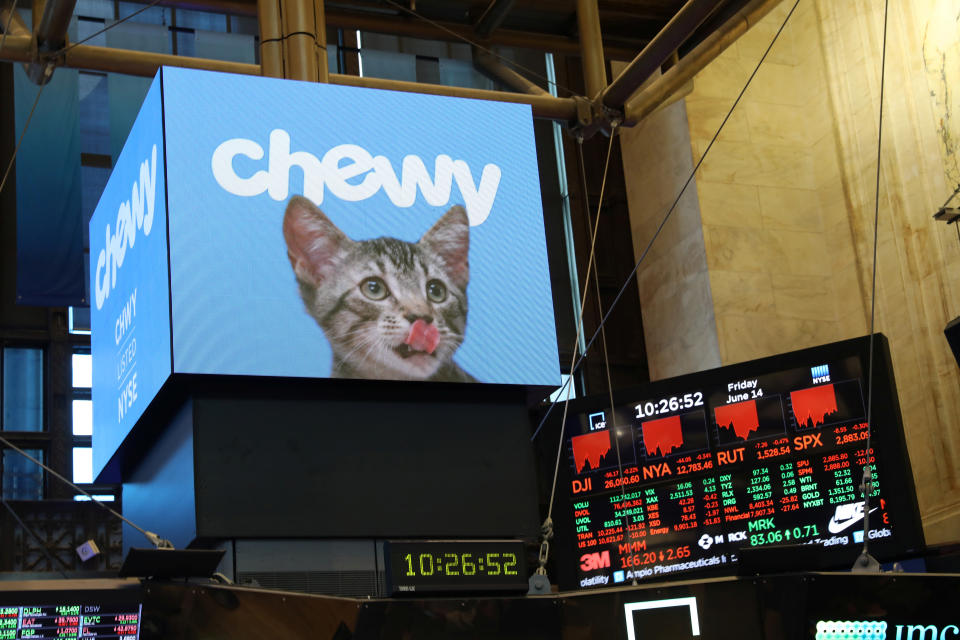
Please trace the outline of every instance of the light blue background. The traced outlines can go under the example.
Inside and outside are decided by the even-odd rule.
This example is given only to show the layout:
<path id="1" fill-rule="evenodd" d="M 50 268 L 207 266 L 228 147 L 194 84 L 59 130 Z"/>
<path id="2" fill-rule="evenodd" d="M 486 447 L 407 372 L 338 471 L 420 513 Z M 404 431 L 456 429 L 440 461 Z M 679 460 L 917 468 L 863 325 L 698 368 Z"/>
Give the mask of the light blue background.
<path id="1" fill-rule="evenodd" d="M 90 222 L 90 250 L 91 346 L 93 365 L 93 462 L 95 475 L 99 474 L 171 373 L 171 359 L 164 162 L 160 77 L 154 80 Z M 130 200 L 133 183 L 140 181 L 140 163 L 151 158 L 153 145 L 157 146 L 155 201 L 153 225 L 149 235 L 138 229 L 134 247 L 127 247 L 122 266 L 118 267 L 116 284 L 98 311 L 96 304 L 96 283 L 98 255 L 105 245 L 105 229 L 109 223 L 112 235 L 116 231 L 117 212 L 121 202 Z M 137 398 L 122 419 L 118 419 L 118 403 L 121 388 L 117 370 L 121 351 L 115 341 L 116 321 L 135 288 L 137 289 L 136 314 L 133 323 L 121 340 L 122 345 L 130 333 L 137 344 L 134 370 L 137 375 Z"/>
<path id="2" fill-rule="evenodd" d="M 502 175 L 490 215 L 481 225 L 471 227 L 469 308 L 466 338 L 453 359 L 482 382 L 557 386 L 559 367 L 531 114 L 527 106 L 167 68 L 162 69 L 169 191 L 174 370 L 189 373 L 324 377 L 330 374 L 331 350 L 320 328 L 304 309 L 286 252 L 281 226 L 286 201 L 275 201 L 267 194 L 242 198 L 223 189 L 212 175 L 211 156 L 218 145 L 234 137 L 255 140 L 266 152 L 260 162 L 237 156 L 233 164 L 242 178 L 267 167 L 270 131 L 284 128 L 291 136 L 291 152 L 306 151 L 320 159 L 331 147 L 348 143 L 389 158 L 398 174 L 404 155 L 419 155 L 433 176 L 433 161 L 439 153 L 468 162 L 476 185 L 487 162 L 500 166 Z M 451 205 L 464 202 L 454 181 L 449 204 L 433 208 L 419 194 L 412 208 L 396 208 L 382 190 L 363 202 L 340 201 L 326 188 L 321 208 L 351 239 L 391 236 L 415 242 Z M 302 172 L 292 168 L 289 196 L 302 193 Z"/>

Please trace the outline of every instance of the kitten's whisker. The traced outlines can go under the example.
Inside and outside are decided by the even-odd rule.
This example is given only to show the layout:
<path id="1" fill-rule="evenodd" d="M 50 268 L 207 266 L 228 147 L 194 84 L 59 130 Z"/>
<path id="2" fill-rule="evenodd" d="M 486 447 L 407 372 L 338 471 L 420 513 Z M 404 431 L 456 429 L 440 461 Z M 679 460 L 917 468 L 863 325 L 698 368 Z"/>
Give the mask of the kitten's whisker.
<path id="1" fill-rule="evenodd" d="M 347 353 L 341 356 L 342 360 L 346 360 L 363 347 L 369 347 L 372 343 L 376 342 L 376 336 L 370 337 L 372 336 L 363 335 L 361 340 L 350 340 L 346 341 L 348 345 L 352 347 Z"/>

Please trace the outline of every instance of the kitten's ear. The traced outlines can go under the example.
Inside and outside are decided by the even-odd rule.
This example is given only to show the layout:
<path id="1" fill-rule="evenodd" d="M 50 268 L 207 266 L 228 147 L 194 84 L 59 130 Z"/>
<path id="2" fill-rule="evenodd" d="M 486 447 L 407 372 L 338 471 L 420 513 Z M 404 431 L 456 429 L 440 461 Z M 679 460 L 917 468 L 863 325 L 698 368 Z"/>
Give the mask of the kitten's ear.
<path id="1" fill-rule="evenodd" d="M 335 265 L 335 258 L 351 240 L 333 224 L 326 215 L 309 200 L 301 196 L 294 196 L 287 205 L 283 222 L 283 232 L 287 245 L 289 258 L 298 280 L 318 287 L 331 273 Z"/>
<path id="2" fill-rule="evenodd" d="M 446 212 L 421 238 L 420 243 L 430 247 L 434 253 L 440 256 L 444 263 L 450 276 L 461 289 L 465 289 L 469 279 L 468 252 L 469 248 L 469 221 L 465 210 L 461 205 L 456 205 Z"/>

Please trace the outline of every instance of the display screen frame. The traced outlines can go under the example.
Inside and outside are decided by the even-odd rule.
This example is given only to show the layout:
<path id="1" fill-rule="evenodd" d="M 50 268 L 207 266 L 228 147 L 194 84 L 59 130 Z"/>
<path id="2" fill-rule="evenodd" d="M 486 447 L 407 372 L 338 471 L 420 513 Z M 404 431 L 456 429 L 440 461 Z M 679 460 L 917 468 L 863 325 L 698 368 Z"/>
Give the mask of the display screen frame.
<path id="1" fill-rule="evenodd" d="M 528 590 L 525 543 L 521 540 L 393 540 L 384 542 L 384 555 L 388 593 L 397 596 L 408 595 L 413 596 L 433 593 L 520 592 Z M 466 574 L 466 566 L 474 566 L 472 574 Z"/>
<path id="2" fill-rule="evenodd" d="M 883 334 L 874 334 L 872 441 L 885 509 L 893 526 L 893 537 L 870 540 L 869 552 L 882 561 L 896 559 L 921 552 L 924 543 L 919 512 L 887 341 Z M 859 368 L 864 408 L 866 404 L 870 339 L 866 336 L 655 382 L 642 386 L 613 392 L 613 404 L 618 414 L 625 405 L 650 407 L 649 400 L 659 407 L 661 399 L 667 399 L 667 410 L 661 414 L 644 417 L 651 419 L 677 414 L 668 408 L 672 398 L 681 409 L 692 390 L 700 390 L 708 430 L 712 411 L 718 404 L 709 400 L 710 392 L 739 380 L 746 381 L 804 368 L 815 378 L 814 368 L 826 363 L 845 361 Z M 558 509 L 555 550 L 560 587 L 566 589 L 615 585 L 632 572 L 617 565 L 617 552 L 602 553 L 617 547 L 600 545 L 590 549 L 578 548 L 577 513 L 583 518 L 589 514 L 574 508 L 577 496 L 606 494 L 585 486 L 586 479 L 576 472 L 572 438 L 584 435 L 584 419 L 589 425 L 592 415 L 610 411 L 610 395 L 605 394 L 570 401 L 558 479 Z M 828 549 L 811 569 L 849 568 L 862 548 L 858 535 L 847 544 Z M 737 558 L 724 559 L 724 564 L 697 567 L 640 578 L 647 581 L 736 574 Z M 663 485 L 679 477 L 647 479 L 630 486 L 631 490 Z M 851 489 L 858 495 L 862 466 L 852 463 Z M 589 467 L 590 448 L 580 446 L 579 470 Z M 709 451 L 717 454 L 720 429 L 709 437 Z M 587 581 L 593 569 L 609 569 L 606 576 Z M 779 463 L 798 458 L 796 450 L 773 459 Z M 582 569 L 583 555 L 595 556 L 591 569 Z M 731 528 L 721 515 L 720 527 L 725 535 Z M 689 473 L 690 478 L 706 477 L 711 471 Z M 695 544 L 702 528 L 698 526 L 690 538 Z M 734 401 L 741 390 L 733 389 L 728 400 Z M 554 423 L 555 432 L 560 433 L 558 416 Z M 786 406 L 783 402 L 784 420 L 787 424 Z M 857 519 L 862 532 L 862 516 Z M 864 437 L 863 432 L 849 437 Z M 871 529 L 875 528 L 875 520 L 871 519 Z M 693 547 L 695 560 L 699 550 Z"/>

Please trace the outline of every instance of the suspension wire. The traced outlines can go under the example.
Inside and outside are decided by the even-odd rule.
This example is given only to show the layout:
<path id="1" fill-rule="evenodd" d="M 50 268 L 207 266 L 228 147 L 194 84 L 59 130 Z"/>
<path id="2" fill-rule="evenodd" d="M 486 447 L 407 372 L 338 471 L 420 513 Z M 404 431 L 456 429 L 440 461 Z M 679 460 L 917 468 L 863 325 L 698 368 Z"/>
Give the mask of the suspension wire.
<path id="1" fill-rule="evenodd" d="M 873 375 L 876 289 L 877 271 L 879 206 L 881 163 L 883 111 L 885 81 L 885 63 L 887 39 L 889 0 L 884 1 L 884 21 L 881 64 L 881 83 L 880 88 L 875 199 L 871 300 L 868 365 L 867 414 L 867 438 L 861 490 L 863 494 L 864 529 L 863 550 L 856 564 L 865 567 L 878 564 L 869 556 L 869 499 L 873 486 L 873 478 L 871 462 L 872 410 Z"/>
<path id="2" fill-rule="evenodd" d="M 641 265 L 691 182 L 737 106 L 794 12 L 800 1 L 796 0 L 786 17 L 751 74 L 694 168 L 657 228 L 632 270 L 627 277 L 600 323 L 602 328 L 626 291 L 634 282 L 634 278 Z M 577 360 L 570 373 L 571 377 L 563 385 L 569 384 L 573 374 L 582 364 L 588 355 L 589 349 L 600 333 L 599 327 L 587 343 L 583 355 Z M 547 409 L 538 426 L 531 437 L 531 441 L 536 438 L 552 412 L 553 403 Z"/>
<path id="3" fill-rule="evenodd" d="M 595 246 L 599 224 L 593 226 L 587 274 L 584 280 L 585 284 L 581 299 L 581 309 L 577 325 L 577 335 L 575 340 L 571 362 L 571 371 L 566 386 L 566 396 L 563 409 L 563 419 L 561 423 L 561 433 L 557 449 L 557 453 L 547 517 L 545 522 L 551 522 L 556 487 L 561 456 L 563 449 L 563 437 L 570 398 L 570 392 L 572 388 L 569 384 L 573 378 L 574 370 L 583 357 L 578 362 L 577 357 L 579 342 L 579 337 L 582 326 L 585 301 L 589 291 L 589 285 L 591 273 L 594 264 Z M 616 130 L 616 123 L 611 132 L 601 186 L 600 198 L 598 204 L 598 217 L 603 198 L 609 162 Z"/>
<path id="4" fill-rule="evenodd" d="M 2 51 L 4 44 L 15 14 L 18 0 L 13 0 L 12 7 L 8 19 L 4 28 L 2 36 L 0 36 L 0 51 Z"/>
<path id="5" fill-rule="evenodd" d="M 75 484 L 59 473 L 24 451 L 0 435 L 0 443 L 18 453 L 43 469 L 78 492 L 84 495 L 111 514 L 129 525 L 141 533 L 153 544 L 158 548 L 173 548 L 169 541 L 161 539 L 156 534 L 142 528 L 102 502 L 86 491 Z"/>
<path id="6" fill-rule="evenodd" d="M 16 160 L 17 155 L 33 116 L 41 95 L 46 84 L 42 84 L 39 89 L 36 96 L 20 136 L 15 147 L 14 152 L 10 160 L 0 183 L 0 192 L 1 194 Z M 44 73 L 52 73 L 52 65 L 48 64 Z"/>
<path id="7" fill-rule="evenodd" d="M 86 42 L 98 36 L 132 18 L 165 1 L 166 0 L 152 0 L 151 2 L 129 15 L 115 21 L 94 33 L 78 41 L 65 46 L 53 54 L 53 57 L 57 57 L 66 53 L 73 48 Z"/>
<path id="8" fill-rule="evenodd" d="M 578 96 L 575 92 L 565 87 L 559 85 L 554 81 L 549 80 L 547 77 L 528 67 L 502 56 L 489 48 L 485 47 L 447 27 L 442 24 L 424 16 L 413 9 L 402 5 L 394 0 L 382 0 L 382 1 L 423 21 L 438 29 L 447 33 L 455 38 L 492 55 L 502 62 L 517 69 L 522 70 L 547 83 L 552 84 L 570 96 Z"/>
<path id="9" fill-rule="evenodd" d="M 610 419 L 612 424 L 613 444 L 616 449 L 619 477 L 623 479 L 623 471 L 619 441 L 619 434 L 614 405 L 612 383 L 610 369 L 610 364 L 604 327 L 601 324 L 601 340 L 610 405 Z M 580 164 L 585 204 L 588 204 L 588 193 L 585 164 L 583 150 L 583 138 L 578 136 L 578 153 Z M 594 265 L 593 274 L 596 293 L 596 301 L 599 318 L 604 314 L 602 303 L 598 271 L 598 266 Z M 587 220 L 592 235 L 594 222 L 589 214 L 589 206 L 586 206 Z M 625 496 L 625 483 L 621 482 L 621 497 Z M 599 227 L 599 217 L 600 207 L 598 203 L 598 213 L 595 224 Z"/>
<path id="10" fill-rule="evenodd" d="M 27 532 L 30 536 L 34 538 L 47 558 L 50 562 L 51 570 L 58 563 L 68 570 L 71 568 L 60 558 L 52 554 L 38 534 L 27 525 L 11 507 L 6 499 L 0 498 L 0 501 L 23 530 Z M 64 579 L 70 579 L 64 570 L 58 568 L 57 571 L 62 575 Z"/>

